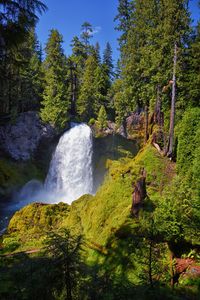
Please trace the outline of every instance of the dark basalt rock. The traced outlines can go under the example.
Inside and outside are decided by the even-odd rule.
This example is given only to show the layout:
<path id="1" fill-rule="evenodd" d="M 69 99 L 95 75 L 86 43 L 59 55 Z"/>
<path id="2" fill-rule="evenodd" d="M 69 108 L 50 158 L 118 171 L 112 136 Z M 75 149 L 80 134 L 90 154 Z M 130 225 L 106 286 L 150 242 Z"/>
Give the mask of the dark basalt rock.
<path id="1" fill-rule="evenodd" d="M 53 138 L 55 135 L 55 130 L 51 125 L 42 123 L 37 112 L 32 111 L 26 112 L 20 114 L 16 120 L 14 124 L 9 123 L 2 126 L 0 126 L 0 131 L 1 149 L 7 153 L 12 158 L 16 160 L 21 160 L 25 161 L 30 159 L 33 155 L 37 148 L 40 142 L 45 139 Z"/>

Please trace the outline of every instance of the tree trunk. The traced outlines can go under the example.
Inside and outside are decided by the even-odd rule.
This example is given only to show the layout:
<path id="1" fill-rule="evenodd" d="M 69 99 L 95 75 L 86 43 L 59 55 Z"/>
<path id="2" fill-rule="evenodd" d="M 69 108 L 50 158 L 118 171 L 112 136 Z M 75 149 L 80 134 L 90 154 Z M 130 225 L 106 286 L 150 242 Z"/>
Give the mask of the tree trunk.
<path id="1" fill-rule="evenodd" d="M 126 138 L 127 138 L 127 126 L 126 115 L 123 119 L 122 124 L 122 130 L 121 135 Z"/>
<path id="2" fill-rule="evenodd" d="M 78 80 L 76 73 L 76 72 L 75 70 L 74 79 L 74 85 L 73 94 L 73 98 L 74 108 L 73 106 L 74 111 L 74 115 L 76 115 L 76 109 L 77 95 Z M 77 68 L 77 66 L 74 67 Z"/>
<path id="3" fill-rule="evenodd" d="M 154 123 L 160 125 L 158 126 L 163 126 L 163 121 L 161 110 L 161 89 L 159 84 L 157 87 L 157 96 L 155 109 L 154 116 Z"/>
<path id="4" fill-rule="evenodd" d="M 71 282 L 71 278 L 69 269 L 68 262 L 65 267 L 65 284 L 67 295 L 67 296 L 66 300 L 72 300 L 72 291 Z"/>
<path id="5" fill-rule="evenodd" d="M 152 248 L 153 244 L 152 246 L 152 241 L 150 241 L 149 248 L 149 283 L 151 287 L 152 288 L 153 288 L 153 284 L 152 271 Z"/>
<path id="6" fill-rule="evenodd" d="M 145 143 L 146 143 L 149 137 L 148 126 L 149 126 L 148 123 L 148 107 L 146 104 L 145 109 Z"/>
<path id="7" fill-rule="evenodd" d="M 172 92 L 171 105 L 170 123 L 169 138 L 169 140 L 167 150 L 167 155 L 168 157 L 172 157 L 173 149 L 174 131 L 175 112 L 175 107 L 176 89 L 176 74 L 177 56 L 177 44 L 175 41 L 174 48 L 174 57 L 173 74 Z"/>
<path id="8" fill-rule="evenodd" d="M 75 116 L 76 112 L 76 99 L 77 87 L 77 83 L 76 68 L 77 66 L 72 63 L 74 62 L 70 62 L 70 77 L 71 93 L 71 115 L 74 116 Z"/>
<path id="9" fill-rule="evenodd" d="M 146 171 L 143 169 L 142 168 L 141 174 L 142 176 L 138 179 L 136 183 L 133 183 L 133 188 L 134 188 L 132 196 L 132 202 L 131 213 L 133 217 L 138 217 L 140 209 L 141 209 L 144 203 L 144 201 L 147 195 L 146 188 Z"/>
<path id="10" fill-rule="evenodd" d="M 172 289 L 174 289 L 174 271 L 173 260 L 174 256 L 172 252 L 170 254 L 170 278 L 171 276 L 170 284 Z"/>

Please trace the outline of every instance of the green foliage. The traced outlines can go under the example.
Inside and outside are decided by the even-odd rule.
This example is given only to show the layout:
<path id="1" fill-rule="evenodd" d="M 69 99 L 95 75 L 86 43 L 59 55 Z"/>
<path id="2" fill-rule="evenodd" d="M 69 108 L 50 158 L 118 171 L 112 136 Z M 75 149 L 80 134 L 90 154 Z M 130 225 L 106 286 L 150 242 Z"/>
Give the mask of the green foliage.
<path id="1" fill-rule="evenodd" d="M 33 28 L 26 34 L 26 40 L 22 42 L 15 48 L 8 49 L 5 56 L 0 57 L 0 64 L 1 74 L 5 74 L 1 77 L 2 83 L 0 87 L 0 99 L 2 103 L 1 114 L 11 114 L 11 116 L 17 116 L 18 113 L 29 110 L 38 110 L 40 105 L 42 89 L 43 80 L 43 76 L 41 68 L 41 61 L 39 55 L 39 50 L 37 38 Z"/>
<path id="2" fill-rule="evenodd" d="M 33 29 L 29 34 L 27 41 L 20 47 L 22 47 L 21 52 L 23 55 L 21 59 L 23 64 L 23 59 L 26 66 L 26 68 L 22 65 L 20 73 L 21 81 L 21 86 L 20 97 L 19 101 L 21 106 L 20 109 L 21 111 L 34 110 L 38 110 L 40 105 L 43 88 L 43 76 L 41 62 L 39 55 L 39 47 L 36 35 Z"/>
<path id="3" fill-rule="evenodd" d="M 200 142 L 199 138 L 200 126 L 200 112 L 199 108 L 194 108 L 192 109 L 188 109 L 183 116 L 182 121 L 178 124 L 177 131 L 178 138 L 177 161 L 178 176 L 176 182 L 174 182 L 174 187 L 170 194 L 171 202 L 176 196 L 176 202 L 172 205 L 175 205 L 178 218 L 181 222 L 181 227 L 187 240 L 197 241 L 195 242 L 199 244 L 199 235 L 197 229 L 200 223 L 199 204 L 200 195 L 199 192 L 200 188 L 199 173 L 199 164 Z"/>
<path id="4" fill-rule="evenodd" d="M 181 277 L 179 289 L 172 291 L 167 288 L 173 275 L 169 265 L 170 250 L 177 257 L 193 255 L 198 262 L 200 214 L 200 181 L 199 177 L 200 143 L 200 111 L 197 107 L 199 100 L 199 24 L 195 33 L 191 35 L 188 1 L 120 0 L 116 19 L 118 23 L 117 28 L 122 34 L 119 40 L 121 53 L 117 79 L 111 87 L 113 71 L 112 50 L 108 42 L 104 52 L 102 64 L 98 44 L 91 47 L 90 40 L 93 30 L 91 24 L 87 22 L 83 23 L 81 38 L 75 37 L 72 42 L 72 55 L 66 59 L 62 47 L 62 37 L 56 30 L 52 30 L 46 48 L 46 58 L 41 71 L 41 59 L 34 31 L 30 32 L 26 41 L 21 42 L 18 50 L 9 47 L 0 59 L 1 74 L 8 78 L 0 96 L 3 104 L 2 113 L 8 112 L 15 115 L 20 111 L 39 107 L 44 73 L 45 77 L 43 99 L 41 114 L 43 120 L 59 128 L 64 128 L 71 115 L 75 116 L 77 111 L 81 120 L 88 121 L 93 126 L 96 117 L 101 129 L 105 128 L 109 113 L 116 114 L 116 120 L 119 125 L 129 113 L 137 109 L 141 110 L 146 106 L 153 111 L 159 95 L 162 99 L 162 105 L 165 112 L 165 130 L 169 123 L 169 111 L 174 42 L 178 44 L 177 81 L 177 175 L 175 164 L 164 157 L 149 143 L 132 160 L 118 150 L 118 155 L 124 157 L 117 161 L 111 160 L 106 163 L 108 171 L 104 181 L 95 196 L 85 195 L 71 204 L 45 205 L 38 203 L 28 205 L 14 215 L 10 222 L 7 233 L 2 238 L 2 254 L 19 252 L 15 257 L 0 256 L 0 298 L 7 299 L 71 299 L 132 299 L 134 294 L 135 299 L 198 299 L 198 289 L 199 281 L 194 278 Z M 0 175 L 1 193 L 4 194 L 10 186 L 20 185 L 30 177 L 24 166 L 2 160 L 0 164 Z M 133 192 L 144 168 L 146 172 L 146 181 L 147 195 L 142 204 L 138 218 L 131 216 L 130 212 Z M 38 251 L 45 246 L 45 251 L 41 251 L 32 256 L 18 251 L 33 249 Z M 45 8 L 37 0 L 33 13 L 40 7 Z M 83 234 L 85 255 L 81 252 Z M 37 170 L 31 167 L 29 171 L 38 175 Z"/>
<path id="5" fill-rule="evenodd" d="M 95 124 L 96 120 L 93 118 L 91 118 L 88 123 L 89 126 L 91 126 Z"/>
<path id="6" fill-rule="evenodd" d="M 200 62 L 200 50 L 199 52 L 200 46 L 200 23 L 198 23 L 193 34 L 191 35 L 188 49 L 185 50 L 184 65 L 185 63 L 184 71 L 181 75 L 180 86 L 181 84 L 181 100 L 179 106 L 179 108 L 183 110 L 184 109 L 188 107 L 193 107 L 197 106 L 198 108 L 200 101 L 200 87 L 199 89 L 200 83 L 200 68 L 199 70 Z"/>
<path id="7" fill-rule="evenodd" d="M 51 30 L 51 31 L 46 47 L 46 58 L 44 64 L 45 82 L 45 86 L 43 96 L 44 99 L 42 103 L 43 107 L 41 110 L 41 117 L 44 122 L 48 122 L 53 125 L 61 129 L 65 127 L 67 122 L 69 119 L 70 95 L 69 86 L 67 82 L 67 69 L 66 58 L 63 52 L 62 45 L 62 37 L 57 30 Z"/>
<path id="8" fill-rule="evenodd" d="M 200 142 L 199 138 L 200 124 L 200 109 L 198 108 L 194 108 L 186 111 L 181 122 L 178 126 L 178 142 L 177 157 L 177 161 L 178 171 L 183 174 L 189 173 L 190 172 L 197 169 L 198 168 L 197 159 L 198 154 L 200 151 Z"/>
<path id="9" fill-rule="evenodd" d="M 77 292 L 78 282 L 81 264 L 81 258 L 80 254 L 81 248 L 83 242 L 82 240 L 82 236 L 78 236 L 72 235 L 68 229 L 64 228 L 58 232 L 53 232 L 53 231 L 48 234 L 46 239 L 44 243 L 45 247 L 45 251 L 48 257 L 52 258 L 52 263 L 54 267 L 54 270 L 57 274 L 57 278 L 59 278 L 59 286 L 58 294 L 61 294 L 64 299 L 69 300 L 73 299 L 77 296 Z"/>
<path id="10" fill-rule="evenodd" d="M 89 56 L 86 62 L 85 69 L 83 76 L 83 81 L 81 86 L 79 98 L 77 104 L 77 106 L 78 112 L 82 119 L 87 121 L 92 117 L 94 116 L 94 105 L 95 101 L 94 90 L 95 76 L 94 74 L 97 67 L 97 62 L 94 56 Z"/>
<path id="11" fill-rule="evenodd" d="M 124 115 L 139 108 L 144 110 L 147 105 L 153 112 L 157 99 L 157 92 L 160 88 L 160 96 L 162 99 L 162 106 L 165 111 L 169 110 L 171 85 L 167 83 L 172 79 L 173 65 L 173 49 L 175 40 L 178 44 L 177 83 L 179 90 L 177 96 L 179 104 L 182 98 L 181 92 L 183 81 L 181 76 L 185 70 L 185 66 L 184 59 L 190 35 L 190 21 L 187 1 L 155 1 L 151 0 L 145 1 L 119 1 L 119 13 L 117 17 L 119 24 L 118 29 L 122 30 L 122 35 L 120 39 L 121 47 L 121 63 L 120 61 L 121 73 L 120 81 L 121 89 L 116 93 L 115 100 L 115 106 L 117 118 L 121 123 L 122 117 L 120 116 L 124 111 Z M 168 92 L 163 92 L 168 88 Z"/>
<path id="12" fill-rule="evenodd" d="M 94 105 L 94 109 L 95 115 L 97 115 L 102 104 L 103 105 L 108 105 L 106 96 L 107 94 L 109 83 L 109 79 L 103 66 L 99 65 L 98 65 L 95 71 L 94 78 L 95 76 L 94 83 L 94 101 L 95 101 Z"/>
<path id="13" fill-rule="evenodd" d="M 19 249 L 20 243 L 19 238 L 15 236 L 10 236 L 12 237 L 7 236 L 9 237 L 5 237 L 4 240 L 3 247 L 4 245 L 4 252 L 8 252 L 9 253 L 14 252 L 18 247 Z"/>
<path id="14" fill-rule="evenodd" d="M 38 0 L 34 1 L 27 0 L 22 2 L 20 0 L 16 0 L 11 2 L 7 0 L 1 1 L 0 6 L 2 12 L 1 15 L 1 25 L 0 29 L 1 41 L 1 46 L 5 47 L 5 46 L 9 47 L 6 50 L 17 45 L 21 42 L 25 40 L 27 36 L 26 35 L 33 26 L 37 23 L 38 19 L 37 14 L 42 14 L 47 8 L 45 4 Z"/>
<path id="15" fill-rule="evenodd" d="M 103 54 L 103 64 L 105 67 L 107 75 L 110 81 L 110 85 L 111 85 L 111 81 L 113 76 L 113 68 L 112 53 L 112 49 L 110 44 L 108 43 L 107 42 L 106 47 Z"/>
<path id="16" fill-rule="evenodd" d="M 175 175 L 174 164 L 166 158 L 161 157 L 155 148 L 148 144 L 132 159 L 126 158 L 119 161 L 109 161 L 106 167 L 110 168 L 103 184 L 94 196 L 86 195 L 75 201 L 69 206 L 65 204 L 51 205 L 31 204 L 15 214 L 10 223 L 8 235 L 4 237 L 5 249 L 16 250 L 38 248 L 42 247 L 47 232 L 53 230 L 48 239 L 48 263 L 50 267 L 48 276 L 46 275 L 47 285 L 56 297 L 66 297 L 66 287 L 64 281 L 64 259 L 69 256 L 64 255 L 65 247 L 68 243 L 68 239 L 63 232 L 56 231 L 60 228 L 69 228 L 71 238 L 84 235 L 84 249 L 86 254 L 82 256 L 86 265 L 81 265 L 81 273 L 85 278 L 78 277 L 75 282 L 79 284 L 74 290 L 75 294 L 79 290 L 79 295 L 100 299 L 132 299 L 133 292 L 140 299 L 155 299 L 154 291 L 160 295 L 166 292 L 170 277 L 168 244 L 174 249 L 185 240 L 190 243 L 198 241 L 198 226 L 194 221 L 191 228 L 191 221 L 192 215 L 187 202 L 182 196 L 179 179 L 173 180 Z M 130 218 L 131 198 L 134 185 L 138 178 L 142 168 L 146 169 L 147 175 L 146 181 L 148 198 L 144 201 L 143 208 L 140 212 L 138 218 Z M 184 253 L 184 246 L 178 252 Z M 161 288 L 160 284 L 167 286 Z M 177 300 L 179 296 L 177 291 Z"/>
<path id="17" fill-rule="evenodd" d="M 97 42 L 94 47 L 94 53 L 96 56 L 96 58 L 99 65 L 101 62 L 100 47 L 99 43 Z"/>
<path id="18" fill-rule="evenodd" d="M 93 28 L 92 30 L 92 25 L 88 22 L 84 22 L 81 27 L 82 31 L 81 36 L 82 41 L 85 46 L 87 55 L 89 54 L 90 48 L 90 39 L 92 38 Z"/>
<path id="19" fill-rule="evenodd" d="M 121 47 L 125 45 L 127 41 L 127 37 L 128 33 L 131 23 L 131 13 L 132 5 L 131 1 L 127 0 L 119 0 L 118 9 L 118 13 L 116 17 L 115 16 L 115 21 L 118 21 L 118 23 L 116 27 L 116 29 L 122 33 L 119 39 L 119 42 Z"/>
<path id="20" fill-rule="evenodd" d="M 103 129 L 107 127 L 107 114 L 104 106 L 101 106 L 100 110 L 99 111 L 98 118 L 97 120 L 101 130 L 102 129 Z"/>
<path id="21" fill-rule="evenodd" d="M 166 190 L 162 196 L 162 201 L 159 202 L 155 212 L 155 219 L 160 233 L 167 241 L 171 241 L 178 248 L 179 243 L 186 241 L 191 244 L 199 244 L 200 242 L 199 230 L 198 229 L 200 224 L 199 203 L 200 196 L 199 191 L 200 188 L 199 183 L 199 163 L 197 163 L 200 143 L 199 138 L 200 112 L 198 107 L 186 111 L 181 122 L 178 125 L 176 129 L 178 137 L 177 166 L 178 174 L 173 180 L 169 191 Z M 162 220 L 159 218 L 162 214 Z M 184 253 L 184 248 L 182 250 Z"/>
<path id="22" fill-rule="evenodd" d="M 116 121 L 117 125 L 121 125 L 125 116 L 129 113 L 128 112 L 132 111 L 137 107 L 131 107 L 131 103 L 128 101 L 127 92 L 128 92 L 127 90 L 125 91 L 123 86 L 124 82 L 122 79 L 118 79 L 113 83 L 111 91 L 113 99 L 115 109 L 116 113 Z"/>

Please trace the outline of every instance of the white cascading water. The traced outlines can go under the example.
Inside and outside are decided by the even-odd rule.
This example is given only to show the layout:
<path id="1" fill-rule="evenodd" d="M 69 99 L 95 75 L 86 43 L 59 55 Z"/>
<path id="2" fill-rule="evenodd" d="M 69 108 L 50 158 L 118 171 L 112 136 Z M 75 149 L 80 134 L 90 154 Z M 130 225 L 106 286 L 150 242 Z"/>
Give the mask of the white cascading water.
<path id="1" fill-rule="evenodd" d="M 14 198 L 10 208 L 12 210 L 16 210 L 27 204 L 32 202 L 53 203 L 64 202 L 69 204 L 80 197 L 85 194 L 93 194 L 93 176 L 92 157 L 93 153 L 92 132 L 89 126 L 85 124 L 72 124 L 72 128 L 68 131 L 64 133 L 60 139 L 52 158 L 47 176 L 44 185 L 37 180 L 32 180 L 28 182 Z"/>
<path id="2" fill-rule="evenodd" d="M 70 203 L 74 200 L 85 194 L 92 194 L 93 188 L 93 181 L 92 158 L 92 133 L 90 127 L 85 124 L 73 124 L 73 127 L 68 131 L 61 137 L 57 146 L 54 154 L 51 161 L 49 171 L 47 177 L 45 181 L 45 189 L 49 192 L 55 194 L 59 201 Z"/>

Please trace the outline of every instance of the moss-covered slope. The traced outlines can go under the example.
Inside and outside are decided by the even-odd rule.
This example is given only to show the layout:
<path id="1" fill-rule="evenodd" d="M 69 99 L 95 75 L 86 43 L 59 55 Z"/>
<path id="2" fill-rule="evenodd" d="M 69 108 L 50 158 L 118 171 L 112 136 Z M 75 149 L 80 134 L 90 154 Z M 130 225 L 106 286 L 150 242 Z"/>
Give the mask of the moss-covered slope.
<path id="1" fill-rule="evenodd" d="M 104 182 L 97 192 L 95 196 L 85 195 L 70 205 L 62 203 L 55 205 L 45 205 L 40 203 L 30 204 L 16 213 L 11 220 L 7 232 L 2 238 L 1 251 L 5 258 L 12 253 L 28 255 L 43 255 L 41 251 L 45 244 L 45 239 L 48 233 L 63 228 L 69 228 L 72 235 L 84 235 L 84 249 L 83 254 L 85 266 L 86 277 L 91 279 L 89 293 L 107 279 L 110 283 L 105 282 L 104 290 L 98 292 L 102 299 L 118 299 L 115 295 L 120 295 L 121 299 L 132 299 L 133 289 L 137 299 L 154 299 L 154 296 L 150 297 L 147 288 L 151 284 L 150 280 L 159 287 L 157 292 L 163 295 L 171 283 L 180 278 L 181 285 L 174 295 L 180 295 L 176 299 L 198 299 L 198 277 L 193 277 L 188 273 L 183 278 L 176 267 L 176 262 L 192 255 L 192 260 L 195 268 L 199 268 L 197 245 L 193 244 L 193 236 L 185 224 L 185 217 L 182 212 L 185 206 L 179 204 L 178 195 L 175 190 L 177 179 L 175 171 L 175 164 L 168 159 L 161 156 L 157 150 L 149 143 L 141 150 L 134 159 L 124 158 L 118 161 L 107 161 L 108 172 Z M 132 198 L 135 185 L 144 167 L 146 174 L 146 183 L 147 195 L 137 217 L 131 215 Z M 166 299 L 171 299 L 172 291 Z M 187 298 L 181 298 L 184 292 Z M 198 243 L 197 237 L 194 243 Z M 14 254 L 13 258 L 18 257 Z"/>
<path id="2" fill-rule="evenodd" d="M 123 159 L 119 161 L 108 161 L 108 165 L 109 171 L 102 185 L 95 196 L 86 195 L 75 201 L 69 206 L 65 204 L 53 205 L 47 205 L 31 204 L 16 213 L 11 220 L 8 229 L 9 236 L 16 235 L 21 239 L 23 236 L 23 249 L 26 244 L 26 236 L 27 238 L 27 247 L 30 246 L 30 239 L 38 238 L 38 234 L 43 235 L 45 230 L 55 229 L 59 227 L 69 227 L 73 231 L 79 234 L 83 234 L 86 240 L 103 245 L 105 245 L 111 234 L 120 228 L 126 221 L 130 219 L 130 211 L 132 200 L 133 186 L 139 176 L 141 168 L 144 167 L 147 173 L 147 193 L 152 203 L 156 203 L 161 195 L 163 188 L 168 186 L 174 173 L 174 165 L 168 160 L 162 157 L 152 145 L 148 144 L 138 154 L 134 159 Z"/>

